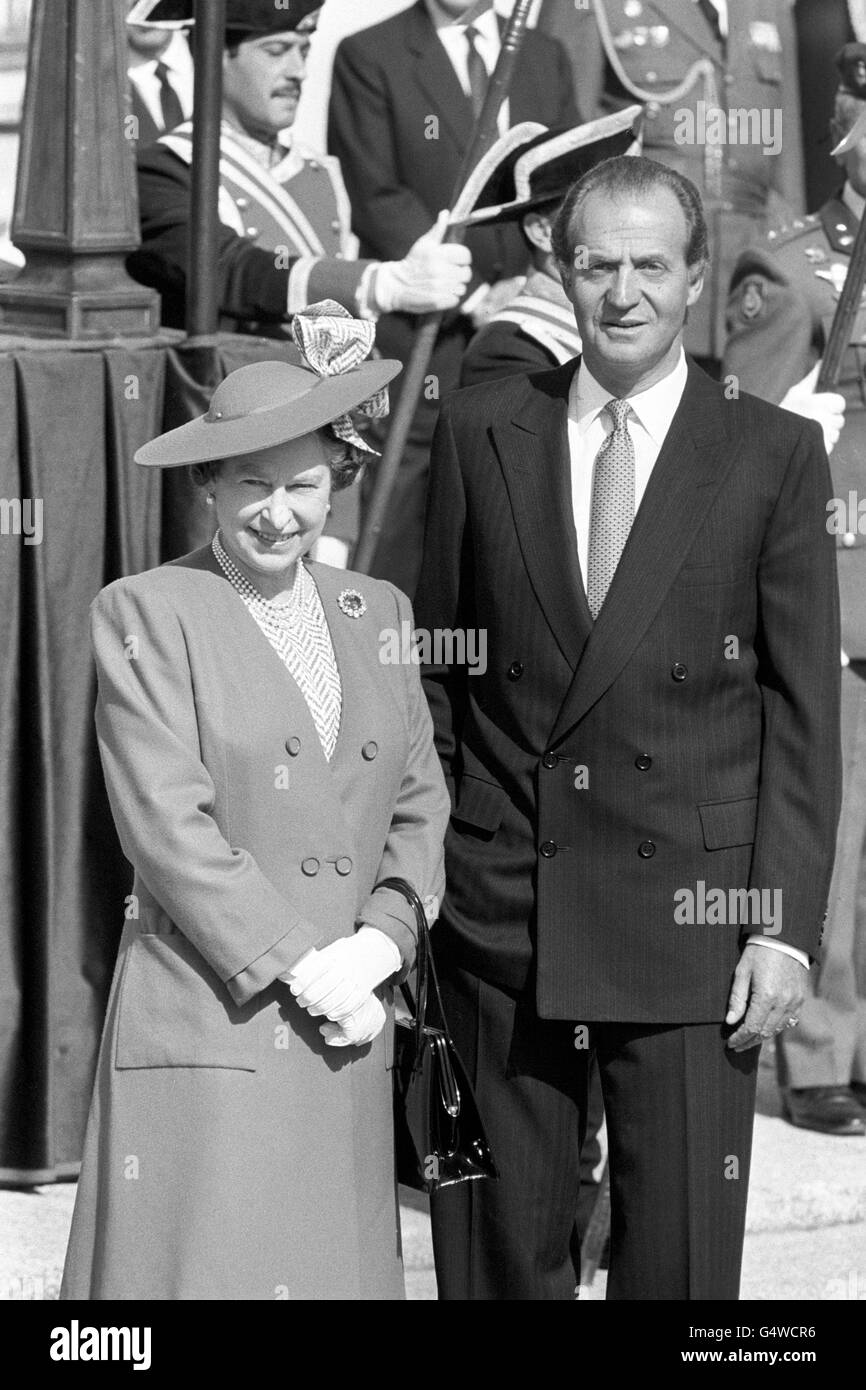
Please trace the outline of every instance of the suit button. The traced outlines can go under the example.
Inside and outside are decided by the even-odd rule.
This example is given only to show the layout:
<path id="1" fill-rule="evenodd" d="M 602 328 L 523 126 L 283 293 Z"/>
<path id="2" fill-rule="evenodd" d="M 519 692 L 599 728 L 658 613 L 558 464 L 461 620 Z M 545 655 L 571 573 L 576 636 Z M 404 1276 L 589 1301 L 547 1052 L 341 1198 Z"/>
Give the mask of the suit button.
<path id="1" fill-rule="evenodd" d="M 557 853 L 557 845 L 551 841 L 545 841 L 540 846 L 540 854 L 546 858 L 553 858 Z"/>
<path id="2" fill-rule="evenodd" d="M 677 661 L 671 668 L 671 674 L 674 681 L 681 682 L 685 680 L 687 675 L 687 669 L 685 665 Z"/>
<path id="3" fill-rule="evenodd" d="M 524 672 L 524 665 L 519 661 L 513 661 L 508 669 L 507 675 L 509 680 L 516 681 L 520 679 Z"/>
<path id="4" fill-rule="evenodd" d="M 652 758 L 646 754 L 640 754 L 635 760 L 635 767 L 639 770 L 643 771 L 651 769 L 652 764 Z"/>
<path id="5" fill-rule="evenodd" d="M 373 740 L 369 740 L 362 746 L 362 758 L 367 761 L 371 761 L 375 759 L 378 753 L 378 744 Z"/>
<path id="6" fill-rule="evenodd" d="M 293 736 L 286 740 L 285 747 L 290 756 L 294 757 L 299 754 L 301 747 L 301 743 L 299 737 Z"/>
<path id="7" fill-rule="evenodd" d="M 557 767 L 558 763 L 558 758 L 556 754 L 550 751 L 544 753 L 542 760 L 542 765 L 547 769 L 553 769 Z"/>
<path id="8" fill-rule="evenodd" d="M 353 862 L 351 858 L 347 856 L 343 856 L 336 859 L 335 864 L 335 868 L 337 873 L 342 876 L 348 875 L 351 871 L 353 866 Z"/>
<path id="9" fill-rule="evenodd" d="M 854 546 L 856 542 L 856 537 L 855 533 L 847 532 L 842 536 L 842 543 L 844 547 L 849 548 Z"/>
<path id="10" fill-rule="evenodd" d="M 303 860 L 301 864 L 302 872 L 307 876 L 315 876 L 319 871 L 320 867 L 320 863 L 318 859 L 314 857 L 308 857 Z"/>
<path id="11" fill-rule="evenodd" d="M 639 845 L 638 850 L 639 856 L 647 860 L 655 855 L 656 849 L 655 843 L 647 839 Z"/>

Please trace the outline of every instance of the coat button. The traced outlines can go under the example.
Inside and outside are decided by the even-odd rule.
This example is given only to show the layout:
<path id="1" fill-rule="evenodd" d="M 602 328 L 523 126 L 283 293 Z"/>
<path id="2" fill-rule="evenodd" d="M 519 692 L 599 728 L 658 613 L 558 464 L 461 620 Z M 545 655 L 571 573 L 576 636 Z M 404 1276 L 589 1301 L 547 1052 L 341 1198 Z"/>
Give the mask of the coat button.
<path id="1" fill-rule="evenodd" d="M 310 170 L 316 171 L 320 169 L 321 165 L 317 160 L 313 159 L 309 159 L 307 163 Z"/>
<path id="2" fill-rule="evenodd" d="M 671 669 L 671 674 L 674 681 L 681 682 L 685 680 L 687 675 L 687 669 L 685 665 L 679 662 L 675 662 Z"/>
<path id="3" fill-rule="evenodd" d="M 373 740 L 369 740 L 363 745 L 361 750 L 363 759 L 367 761 L 371 761 L 375 759 L 378 753 L 378 744 Z"/>
<path id="4" fill-rule="evenodd" d="M 551 841 L 545 841 L 540 846 L 540 854 L 546 858 L 553 858 L 557 853 L 557 845 Z"/>
<path id="5" fill-rule="evenodd" d="M 302 872 L 307 876 L 315 876 L 319 871 L 320 867 L 320 863 L 318 859 L 314 857 L 308 857 L 303 860 L 301 864 Z"/>
<path id="6" fill-rule="evenodd" d="M 294 757 L 299 754 L 301 747 L 301 743 L 299 737 L 293 736 L 286 740 L 285 747 L 290 756 Z"/>
<path id="7" fill-rule="evenodd" d="M 544 753 L 542 760 L 542 765 L 547 769 L 553 769 L 557 767 L 558 763 L 558 756 L 550 750 Z"/>
<path id="8" fill-rule="evenodd" d="M 245 210 L 249 205 L 250 200 L 244 196 L 237 196 L 235 199 L 236 206 L 241 210 Z"/>
<path id="9" fill-rule="evenodd" d="M 246 234 L 249 239 L 253 240 L 257 239 L 260 234 L 260 229 L 254 226 L 246 227 Z"/>
<path id="10" fill-rule="evenodd" d="M 335 860 L 335 868 L 337 873 L 342 876 L 348 875 L 351 871 L 353 866 L 353 862 L 351 858 L 347 856 L 341 856 Z"/>
<path id="11" fill-rule="evenodd" d="M 643 771 L 651 769 L 652 764 L 652 758 L 646 754 L 640 754 L 635 760 L 635 767 L 639 770 Z"/>
<path id="12" fill-rule="evenodd" d="M 639 856 L 647 860 L 655 855 L 656 849 L 655 843 L 647 839 L 639 845 L 638 850 Z"/>
<path id="13" fill-rule="evenodd" d="M 330 225 L 332 231 L 336 233 L 340 232 L 342 228 L 341 222 L 339 218 L 333 218 Z"/>
<path id="14" fill-rule="evenodd" d="M 848 532 L 842 536 L 842 543 L 844 547 L 849 548 L 854 546 L 856 542 L 856 533 Z"/>
<path id="15" fill-rule="evenodd" d="M 513 661 L 509 667 L 507 674 L 509 680 L 516 681 L 520 679 L 524 672 L 524 665 L 519 661 Z"/>

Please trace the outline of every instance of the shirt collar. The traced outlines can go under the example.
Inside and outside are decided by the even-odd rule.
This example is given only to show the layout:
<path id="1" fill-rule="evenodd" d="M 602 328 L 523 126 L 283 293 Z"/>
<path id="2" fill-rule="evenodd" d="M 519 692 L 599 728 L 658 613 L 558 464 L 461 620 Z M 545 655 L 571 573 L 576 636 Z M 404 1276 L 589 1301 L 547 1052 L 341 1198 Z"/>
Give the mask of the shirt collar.
<path id="1" fill-rule="evenodd" d="M 273 168 L 282 161 L 292 148 L 292 132 L 290 127 L 280 131 L 272 142 L 262 142 L 224 118 L 221 124 L 222 132 L 230 134 L 234 139 L 254 160 L 268 169 Z"/>
<path id="2" fill-rule="evenodd" d="M 849 181 L 846 181 L 842 193 L 842 201 L 854 215 L 858 220 L 862 219 L 866 205 L 866 199 L 855 190 Z"/>
<path id="3" fill-rule="evenodd" d="M 643 391 L 627 397 L 635 418 L 649 435 L 655 445 L 660 448 L 667 434 L 686 385 L 688 369 L 685 353 L 682 347 L 676 365 L 663 379 Z M 575 420 L 581 434 L 585 434 L 603 408 L 611 398 L 611 393 L 596 380 L 582 360 L 571 385 L 569 408 L 570 417 Z"/>
<path id="4" fill-rule="evenodd" d="M 433 0 L 425 0 L 427 10 L 432 23 L 440 35 L 442 30 L 463 31 L 469 26 L 462 20 L 452 18 Z M 499 22 L 492 4 L 489 8 L 471 22 L 480 37 L 499 41 L 500 37 Z"/>

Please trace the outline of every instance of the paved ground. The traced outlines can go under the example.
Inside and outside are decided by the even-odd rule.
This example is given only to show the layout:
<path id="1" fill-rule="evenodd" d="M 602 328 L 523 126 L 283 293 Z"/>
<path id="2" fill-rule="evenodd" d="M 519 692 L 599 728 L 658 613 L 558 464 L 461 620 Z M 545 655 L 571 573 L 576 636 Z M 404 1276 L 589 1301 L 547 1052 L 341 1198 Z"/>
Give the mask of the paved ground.
<path id="1" fill-rule="evenodd" d="M 761 1070 L 741 1297 L 751 1300 L 866 1300 L 866 1139 L 835 1139 L 791 1128 L 781 1117 L 772 1071 L 767 1058 Z M 74 1184 L 66 1183 L 26 1191 L 0 1190 L 0 1300 L 56 1298 L 74 1196 Z M 407 1289 L 410 1300 L 434 1300 L 436 1295 L 425 1201 L 408 1192 L 402 1208 Z M 604 1298 L 604 1272 L 581 1297 Z"/>

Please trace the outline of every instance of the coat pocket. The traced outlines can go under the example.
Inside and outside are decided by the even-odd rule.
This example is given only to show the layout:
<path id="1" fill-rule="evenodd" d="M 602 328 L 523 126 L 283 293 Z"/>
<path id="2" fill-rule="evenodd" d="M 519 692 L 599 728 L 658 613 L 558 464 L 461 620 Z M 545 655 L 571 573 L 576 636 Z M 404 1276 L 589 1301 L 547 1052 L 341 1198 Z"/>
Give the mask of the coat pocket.
<path id="1" fill-rule="evenodd" d="M 752 797 L 699 804 L 697 809 L 701 820 L 705 849 L 713 850 L 751 844 L 755 837 L 758 797 Z"/>
<path id="2" fill-rule="evenodd" d="M 254 1022 L 255 1004 L 236 1006 L 220 980 L 182 933 L 139 935 L 129 945 L 119 997 L 115 1065 L 117 1069 L 176 1067 L 224 1068 L 251 1071 L 257 1070 L 258 1033 Z"/>
<path id="3" fill-rule="evenodd" d="M 509 798 L 504 789 L 497 784 L 487 782 L 471 775 L 464 775 L 461 780 L 456 803 L 451 817 L 453 821 L 466 823 L 473 828 L 493 834 L 499 827 Z"/>

